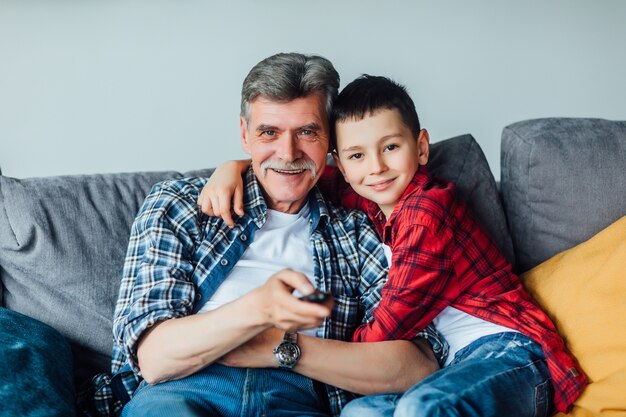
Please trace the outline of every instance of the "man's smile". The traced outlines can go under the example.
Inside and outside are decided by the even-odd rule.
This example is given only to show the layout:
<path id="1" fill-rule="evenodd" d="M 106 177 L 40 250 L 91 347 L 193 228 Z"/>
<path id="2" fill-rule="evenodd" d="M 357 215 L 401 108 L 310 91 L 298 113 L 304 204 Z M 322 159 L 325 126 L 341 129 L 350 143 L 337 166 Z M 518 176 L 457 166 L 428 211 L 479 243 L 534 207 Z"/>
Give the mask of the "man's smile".
<path id="1" fill-rule="evenodd" d="M 291 175 L 297 175 L 302 173 L 306 171 L 305 169 L 293 170 L 278 169 L 274 168 L 269 168 L 269 170 L 271 170 L 275 172 L 280 174 Z"/>

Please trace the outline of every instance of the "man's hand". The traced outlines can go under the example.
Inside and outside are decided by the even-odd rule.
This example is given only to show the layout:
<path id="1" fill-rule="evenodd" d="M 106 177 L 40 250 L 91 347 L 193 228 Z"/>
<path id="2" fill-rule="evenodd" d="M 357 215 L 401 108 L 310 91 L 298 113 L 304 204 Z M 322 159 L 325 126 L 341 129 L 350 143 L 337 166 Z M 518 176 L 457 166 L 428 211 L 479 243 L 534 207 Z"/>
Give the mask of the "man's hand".
<path id="1" fill-rule="evenodd" d="M 261 304 L 260 310 L 264 317 L 264 321 L 284 331 L 294 331 L 318 327 L 322 323 L 323 319 L 331 314 L 333 303 L 332 299 L 323 304 L 318 304 L 299 300 L 292 293 L 295 288 L 304 295 L 312 293 L 314 288 L 304 274 L 289 269 L 285 269 L 271 276 L 264 285 L 254 290 L 254 294 Z"/>
<path id="2" fill-rule="evenodd" d="M 271 328 L 261 333 L 247 342 L 231 351 L 219 359 L 217 363 L 228 366 L 235 367 L 260 368 L 277 367 L 277 362 L 272 350 L 283 340 L 284 331 L 275 328 Z"/>

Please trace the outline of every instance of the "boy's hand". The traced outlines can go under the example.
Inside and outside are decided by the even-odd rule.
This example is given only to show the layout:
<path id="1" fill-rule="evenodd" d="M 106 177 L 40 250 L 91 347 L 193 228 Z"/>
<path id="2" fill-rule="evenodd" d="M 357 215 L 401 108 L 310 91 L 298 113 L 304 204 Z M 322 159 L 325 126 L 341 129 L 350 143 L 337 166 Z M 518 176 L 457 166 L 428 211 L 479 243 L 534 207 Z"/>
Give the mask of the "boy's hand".
<path id="1" fill-rule="evenodd" d="M 209 179 L 199 195 L 197 203 L 199 208 L 207 215 L 221 217 L 229 227 L 233 227 L 235 223 L 232 216 L 231 209 L 239 216 L 244 216 L 243 201 L 243 184 L 242 175 L 246 170 L 250 164 L 250 160 L 229 161 L 218 167 Z"/>

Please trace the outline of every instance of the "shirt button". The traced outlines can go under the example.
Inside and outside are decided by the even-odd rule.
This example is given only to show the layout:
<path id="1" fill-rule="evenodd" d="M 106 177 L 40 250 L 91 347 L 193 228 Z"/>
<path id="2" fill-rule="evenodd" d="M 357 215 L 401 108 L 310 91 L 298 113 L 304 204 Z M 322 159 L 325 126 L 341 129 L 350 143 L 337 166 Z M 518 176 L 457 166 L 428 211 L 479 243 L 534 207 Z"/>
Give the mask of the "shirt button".
<path id="1" fill-rule="evenodd" d="M 247 240 L 247 236 L 244 234 L 245 235 L 241 235 L 240 238 L 242 241 L 246 241 Z"/>
<path id="2" fill-rule="evenodd" d="M 221 265 L 224 266 L 228 265 L 228 260 L 226 259 L 222 259 L 220 262 Z"/>
<path id="3" fill-rule="evenodd" d="M 199 301 L 201 298 L 201 294 L 199 293 L 198 292 L 195 296 L 196 301 Z"/>

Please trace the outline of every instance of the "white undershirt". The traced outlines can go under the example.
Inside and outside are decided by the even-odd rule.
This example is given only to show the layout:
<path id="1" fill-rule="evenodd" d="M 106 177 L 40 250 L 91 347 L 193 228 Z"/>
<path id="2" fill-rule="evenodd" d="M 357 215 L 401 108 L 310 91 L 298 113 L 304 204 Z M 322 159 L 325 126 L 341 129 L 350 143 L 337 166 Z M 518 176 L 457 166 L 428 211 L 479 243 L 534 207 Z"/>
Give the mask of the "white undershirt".
<path id="1" fill-rule="evenodd" d="M 513 332 L 515 330 L 486 321 L 461 311 L 453 307 L 449 306 L 441 311 L 433 320 L 433 324 L 449 344 L 449 353 L 444 366 L 446 366 L 450 364 L 458 351 L 481 337 L 502 332 Z M 384 245 L 388 263 L 391 264 L 391 251 L 389 247 Z"/>
<path id="2" fill-rule="evenodd" d="M 314 272 L 309 227 L 310 212 L 307 204 L 296 214 L 290 214 L 268 209 L 266 221 L 262 227 L 255 232 L 253 240 L 226 278 L 213 295 L 198 312 L 200 313 L 212 310 L 237 299 L 265 283 L 270 276 L 283 269 L 288 268 L 305 274 L 314 286 Z M 315 336 L 316 329 L 308 329 L 299 333 Z"/>

